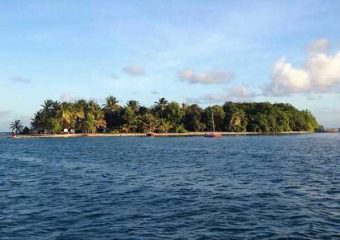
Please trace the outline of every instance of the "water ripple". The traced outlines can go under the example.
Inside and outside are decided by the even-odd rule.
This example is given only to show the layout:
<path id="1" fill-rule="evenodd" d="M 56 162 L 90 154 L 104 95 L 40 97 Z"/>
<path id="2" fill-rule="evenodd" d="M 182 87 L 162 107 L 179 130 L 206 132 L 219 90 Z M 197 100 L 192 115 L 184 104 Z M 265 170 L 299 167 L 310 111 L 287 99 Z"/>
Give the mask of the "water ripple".
<path id="1" fill-rule="evenodd" d="M 217 141 L 200 137 L 194 138 L 84 138 L 62 139 L 0 139 L 0 239 L 76 239 L 340 239 L 340 135 L 314 134 L 298 136 L 260 136 L 226 137 Z"/>

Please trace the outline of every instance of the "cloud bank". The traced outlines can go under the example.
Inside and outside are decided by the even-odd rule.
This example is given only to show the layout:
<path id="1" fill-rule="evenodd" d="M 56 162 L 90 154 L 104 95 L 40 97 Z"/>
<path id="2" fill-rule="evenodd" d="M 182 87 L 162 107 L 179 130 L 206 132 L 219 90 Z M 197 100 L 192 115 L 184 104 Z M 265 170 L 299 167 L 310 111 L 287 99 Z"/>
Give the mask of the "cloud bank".
<path id="1" fill-rule="evenodd" d="M 327 39 L 318 39 L 307 47 L 308 55 L 302 68 L 297 68 L 284 58 L 279 59 L 274 65 L 272 70 L 271 83 L 267 90 L 271 95 L 280 96 L 289 95 L 295 93 L 305 93 L 309 92 L 316 93 L 320 93 L 332 91 L 336 88 L 340 86 L 340 51 L 339 51 L 333 55 L 329 54 L 330 44 Z"/>
<path id="2" fill-rule="evenodd" d="M 4 118 L 10 116 L 12 113 L 13 112 L 9 110 L 7 111 L 0 111 L 0 118 Z"/>
<path id="3" fill-rule="evenodd" d="M 136 65 L 131 65 L 127 66 L 122 69 L 125 73 L 130 75 L 133 76 L 137 76 L 144 75 L 145 73 L 145 69 L 143 67 Z"/>
<path id="4" fill-rule="evenodd" d="M 190 69 L 186 69 L 179 72 L 178 73 L 178 78 L 182 81 L 187 82 L 191 84 L 221 84 L 230 82 L 234 77 L 234 75 L 232 72 L 220 71 L 215 71 L 217 70 L 207 72 L 205 73 L 194 73 L 194 71 Z"/>

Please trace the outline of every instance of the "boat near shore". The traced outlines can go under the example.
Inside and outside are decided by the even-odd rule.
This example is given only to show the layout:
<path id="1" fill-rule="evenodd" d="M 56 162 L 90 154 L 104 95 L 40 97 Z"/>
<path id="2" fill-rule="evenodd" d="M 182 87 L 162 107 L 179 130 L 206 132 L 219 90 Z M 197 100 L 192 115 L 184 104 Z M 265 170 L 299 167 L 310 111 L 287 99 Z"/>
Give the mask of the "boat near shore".
<path id="1" fill-rule="evenodd" d="M 14 139 L 17 139 L 17 135 L 15 133 L 11 133 L 11 135 L 6 138 Z"/>
<path id="2" fill-rule="evenodd" d="M 154 137 L 155 135 L 155 133 L 151 132 L 146 133 L 146 136 L 149 137 Z"/>
<path id="3" fill-rule="evenodd" d="M 215 132 L 215 125 L 214 120 L 213 109 L 211 108 L 210 107 L 211 111 L 211 116 L 212 124 L 213 132 L 211 132 L 207 134 L 203 135 L 206 137 L 214 138 L 218 138 L 222 137 L 222 133 L 220 132 Z"/>
<path id="4" fill-rule="evenodd" d="M 222 133 L 220 132 L 210 132 L 212 133 L 208 133 L 204 136 L 207 137 L 214 138 L 218 138 L 222 137 Z"/>

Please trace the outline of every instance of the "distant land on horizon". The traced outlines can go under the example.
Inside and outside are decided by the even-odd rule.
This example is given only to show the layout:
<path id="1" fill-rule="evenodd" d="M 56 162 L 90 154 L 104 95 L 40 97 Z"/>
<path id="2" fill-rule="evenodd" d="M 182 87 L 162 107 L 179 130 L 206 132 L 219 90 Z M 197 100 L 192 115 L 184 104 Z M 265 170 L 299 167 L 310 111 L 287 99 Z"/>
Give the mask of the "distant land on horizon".
<path id="1" fill-rule="evenodd" d="M 86 100 L 82 99 L 78 100 L 61 102 L 52 100 L 45 100 L 40 109 L 35 113 L 30 126 L 24 127 L 22 122 L 19 119 L 11 123 L 11 130 L 18 133 L 23 132 L 28 133 L 32 132 L 37 133 L 59 133 L 64 132 L 87 133 L 105 132 L 114 133 L 144 133 L 148 132 L 165 133 L 171 132 L 175 133 L 198 132 L 216 131 L 223 132 L 247 132 L 274 133 L 296 131 L 305 131 L 314 132 L 325 128 L 320 125 L 312 114 L 307 110 L 298 110 L 293 105 L 285 103 L 253 102 L 239 102 L 239 103 L 228 101 L 221 105 L 214 105 L 203 108 L 197 104 L 179 103 L 174 101 L 170 102 L 164 98 L 160 98 L 150 107 L 143 106 L 136 100 L 129 100 L 125 105 L 120 105 L 119 101 L 113 96 L 108 96 L 104 105 L 99 105 L 95 100 Z"/>

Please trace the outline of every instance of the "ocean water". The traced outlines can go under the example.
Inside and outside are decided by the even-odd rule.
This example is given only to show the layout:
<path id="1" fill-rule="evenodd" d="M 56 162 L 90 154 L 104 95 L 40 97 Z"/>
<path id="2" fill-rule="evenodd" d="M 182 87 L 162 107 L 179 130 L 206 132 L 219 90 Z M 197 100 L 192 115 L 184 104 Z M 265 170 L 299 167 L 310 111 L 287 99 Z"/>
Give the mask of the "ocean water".
<path id="1" fill-rule="evenodd" d="M 312 134 L 310 135 L 278 136 L 245 136 L 214 139 L 200 137 L 174 138 L 146 138 L 120 137 L 56 139 L 0 139 L 0 240 L 19 239 L 70 239 L 74 240 L 93 239 L 340 239 L 340 134 Z"/>
<path id="2" fill-rule="evenodd" d="M 0 132 L 0 138 L 4 138 L 10 136 L 10 133 L 8 132 Z"/>

